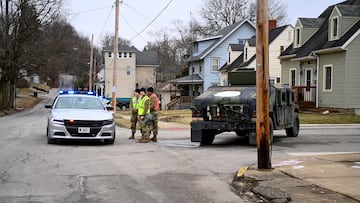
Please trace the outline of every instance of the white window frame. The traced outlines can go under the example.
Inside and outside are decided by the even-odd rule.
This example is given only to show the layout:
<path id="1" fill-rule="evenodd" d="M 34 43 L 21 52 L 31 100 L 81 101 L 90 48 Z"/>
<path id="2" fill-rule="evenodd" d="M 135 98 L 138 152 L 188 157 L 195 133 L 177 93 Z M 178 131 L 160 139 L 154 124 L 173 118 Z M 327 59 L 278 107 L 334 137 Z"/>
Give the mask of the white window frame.
<path id="1" fill-rule="evenodd" d="M 340 20 L 339 16 L 334 16 L 336 17 L 331 18 L 330 23 L 330 29 L 329 31 L 330 35 L 330 39 L 332 40 L 336 40 L 340 38 L 339 35 L 340 35 L 339 31 L 340 33 Z M 336 35 L 334 35 L 334 25 L 335 27 L 334 21 L 336 18 Z"/>
<path id="2" fill-rule="evenodd" d="M 112 52 L 108 52 L 108 56 L 109 58 L 113 58 L 113 56 Z"/>
<path id="3" fill-rule="evenodd" d="M 218 57 L 212 57 L 211 60 L 211 71 L 214 72 L 218 71 L 219 70 L 220 62 L 220 58 Z M 216 62 L 213 60 L 217 60 L 217 64 L 213 63 Z"/>
<path id="4" fill-rule="evenodd" d="M 297 69 L 295 68 L 290 68 L 289 71 L 289 86 L 291 86 L 292 87 L 297 85 L 296 82 L 297 81 L 296 78 L 297 74 L 295 73 L 297 73 Z M 293 82 L 292 75 L 293 70 L 295 72 L 294 81 L 295 79 L 294 84 L 293 86 Z"/>
<path id="5" fill-rule="evenodd" d="M 324 65 L 323 68 L 323 92 L 332 92 L 333 90 L 333 77 L 334 73 L 333 66 L 332 64 L 327 64 L 329 65 Z M 330 68 L 331 72 L 330 85 L 331 86 L 330 89 L 326 89 L 326 69 L 329 68 Z"/>

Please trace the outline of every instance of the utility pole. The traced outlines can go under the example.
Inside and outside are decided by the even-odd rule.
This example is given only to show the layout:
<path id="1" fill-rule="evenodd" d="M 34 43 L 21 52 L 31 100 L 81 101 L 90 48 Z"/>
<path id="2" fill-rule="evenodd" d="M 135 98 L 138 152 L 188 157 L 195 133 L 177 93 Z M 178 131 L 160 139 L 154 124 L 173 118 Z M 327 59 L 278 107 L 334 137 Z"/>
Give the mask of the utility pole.
<path id="1" fill-rule="evenodd" d="M 270 150 L 270 131 L 269 108 L 269 56 L 268 49 L 269 51 L 268 42 L 268 0 L 257 0 L 257 19 L 256 26 L 257 24 L 256 33 L 256 128 L 257 138 L 258 160 L 258 169 L 271 169 Z"/>
<path id="2" fill-rule="evenodd" d="M 91 45 L 90 58 L 90 64 L 89 79 L 89 88 L 88 86 L 89 91 L 92 91 L 93 87 L 92 89 L 92 83 L 93 67 L 93 33 L 92 35 Z"/>
<path id="3" fill-rule="evenodd" d="M 117 76 L 116 78 L 117 70 L 117 59 L 119 54 L 118 47 L 118 30 L 119 20 L 118 22 L 119 16 L 119 0 L 116 0 L 115 7 L 116 12 L 115 19 L 115 28 L 114 47 L 114 55 L 113 74 L 113 78 L 112 97 L 112 103 L 114 111 L 115 113 L 116 111 L 116 103 L 117 105 L 116 96 L 116 90 Z"/>

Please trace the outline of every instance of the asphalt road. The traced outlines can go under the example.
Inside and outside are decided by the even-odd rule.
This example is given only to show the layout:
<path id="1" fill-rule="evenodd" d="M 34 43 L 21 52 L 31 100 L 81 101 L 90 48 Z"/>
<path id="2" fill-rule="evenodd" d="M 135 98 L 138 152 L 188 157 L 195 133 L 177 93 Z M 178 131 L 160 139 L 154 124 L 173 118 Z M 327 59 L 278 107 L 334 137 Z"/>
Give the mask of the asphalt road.
<path id="1" fill-rule="evenodd" d="M 225 133 L 216 137 L 213 146 L 200 147 L 197 143 L 190 143 L 189 138 L 190 132 L 186 130 L 160 130 L 158 143 L 141 144 L 136 141 L 127 139 L 130 133 L 129 129 L 117 128 L 117 138 L 114 145 L 107 145 L 97 142 L 83 142 L 77 141 L 65 142 L 55 145 L 48 145 L 46 139 L 46 117 L 48 112 L 43 105 L 50 102 L 50 98 L 46 98 L 36 107 L 13 115 L 0 118 L 0 202 L 244 202 L 232 190 L 230 184 L 236 171 L 242 166 L 257 164 L 257 148 L 246 145 L 246 140 L 231 133 Z M 302 128 L 298 138 L 287 138 L 283 131 L 275 131 L 275 141 L 272 147 L 272 158 L 313 154 L 359 152 L 360 134 L 360 126 L 335 126 L 320 127 L 313 126 Z"/>

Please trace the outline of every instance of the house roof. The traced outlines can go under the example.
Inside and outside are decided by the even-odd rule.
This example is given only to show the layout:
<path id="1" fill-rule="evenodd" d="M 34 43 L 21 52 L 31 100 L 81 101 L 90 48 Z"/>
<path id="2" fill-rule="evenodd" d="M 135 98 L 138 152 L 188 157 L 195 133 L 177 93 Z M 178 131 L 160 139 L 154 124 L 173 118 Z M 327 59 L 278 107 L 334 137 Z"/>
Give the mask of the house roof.
<path id="1" fill-rule="evenodd" d="M 325 19 L 323 18 L 299 18 L 299 20 L 303 27 L 308 28 L 318 28 L 324 23 Z"/>
<path id="2" fill-rule="evenodd" d="M 292 26 L 290 25 L 285 25 L 280 27 L 279 27 L 269 30 L 269 44 L 270 44 L 288 27 L 288 26 Z M 252 46 L 256 46 L 256 35 L 252 36 L 248 41 L 249 45 Z"/>
<path id="3" fill-rule="evenodd" d="M 232 51 L 243 51 L 244 49 L 244 44 L 231 44 L 229 45 Z"/>
<path id="4" fill-rule="evenodd" d="M 255 29 L 255 27 L 250 21 L 246 20 L 240 22 L 238 22 L 226 27 L 218 32 L 215 36 L 216 36 L 215 41 L 206 49 L 201 53 L 198 55 L 193 57 L 189 57 L 185 62 L 192 62 L 196 61 L 203 60 L 206 55 L 208 54 L 214 49 L 223 41 L 233 33 L 233 32 L 246 23 L 250 25 Z"/>
<path id="5" fill-rule="evenodd" d="M 238 68 L 243 62 L 244 55 L 243 53 L 235 59 L 231 64 L 228 64 L 228 63 L 224 65 L 224 66 L 219 69 L 219 71 L 225 72 L 229 72 L 236 68 Z"/>
<path id="6" fill-rule="evenodd" d="M 143 52 L 138 52 L 136 56 L 136 65 L 139 66 L 145 65 L 147 66 L 151 65 L 152 66 L 159 66 L 159 62 L 158 55 L 156 51 L 141 51 Z"/>
<path id="7" fill-rule="evenodd" d="M 341 3 L 330 6 L 318 17 L 325 19 L 321 26 L 319 28 L 317 32 L 304 44 L 298 48 L 294 48 L 292 43 L 280 56 L 280 58 L 288 57 L 301 58 L 309 56 L 313 51 L 327 49 L 331 48 L 340 47 L 346 43 L 359 29 L 360 23 L 359 21 L 338 40 L 332 41 L 328 41 L 328 34 L 329 18 L 336 5 L 339 8 L 346 13 L 350 11 L 356 11 L 353 16 L 357 16 L 359 11 L 354 10 L 358 9 L 360 4 L 360 0 L 349 0 Z"/>
<path id="8" fill-rule="evenodd" d="M 241 68 L 246 67 L 256 59 L 256 54 L 254 55 L 248 60 L 244 62 L 243 60 L 244 54 L 241 54 L 239 57 L 230 64 L 226 64 L 219 70 L 222 71 L 228 72 L 231 71 Z M 291 25 L 283 25 L 285 26 L 278 27 L 273 29 L 269 31 L 269 44 L 277 38 L 286 28 L 287 27 Z M 249 40 L 248 41 L 250 46 L 256 46 L 256 37 L 254 36 Z"/>
<path id="9" fill-rule="evenodd" d="M 189 75 L 179 78 L 178 78 L 168 81 L 168 83 L 175 84 L 202 84 L 203 82 L 203 80 L 199 74 L 191 74 L 193 75 Z"/>
<path id="10" fill-rule="evenodd" d="M 131 46 L 123 45 L 119 44 L 118 48 L 119 52 L 139 52 L 139 50 L 138 50 L 133 46 L 129 47 Z M 114 46 L 111 46 L 107 47 L 103 47 L 103 51 L 112 51 L 114 50 Z"/>

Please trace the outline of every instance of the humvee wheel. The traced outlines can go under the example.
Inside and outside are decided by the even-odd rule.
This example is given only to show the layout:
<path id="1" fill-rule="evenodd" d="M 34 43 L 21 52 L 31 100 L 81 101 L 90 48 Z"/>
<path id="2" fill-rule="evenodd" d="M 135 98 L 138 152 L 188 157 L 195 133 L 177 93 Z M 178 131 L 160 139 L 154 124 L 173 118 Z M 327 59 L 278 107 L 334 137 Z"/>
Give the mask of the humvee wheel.
<path id="1" fill-rule="evenodd" d="M 286 135 L 289 137 L 297 137 L 299 133 L 299 118 L 297 115 L 296 118 L 294 120 L 293 127 L 289 128 L 286 128 Z"/>
<path id="2" fill-rule="evenodd" d="M 200 140 L 201 145 L 211 145 L 213 142 L 215 137 L 215 133 L 214 133 L 211 131 L 207 130 L 203 130 L 202 133 L 201 138 L 201 142 Z"/>

